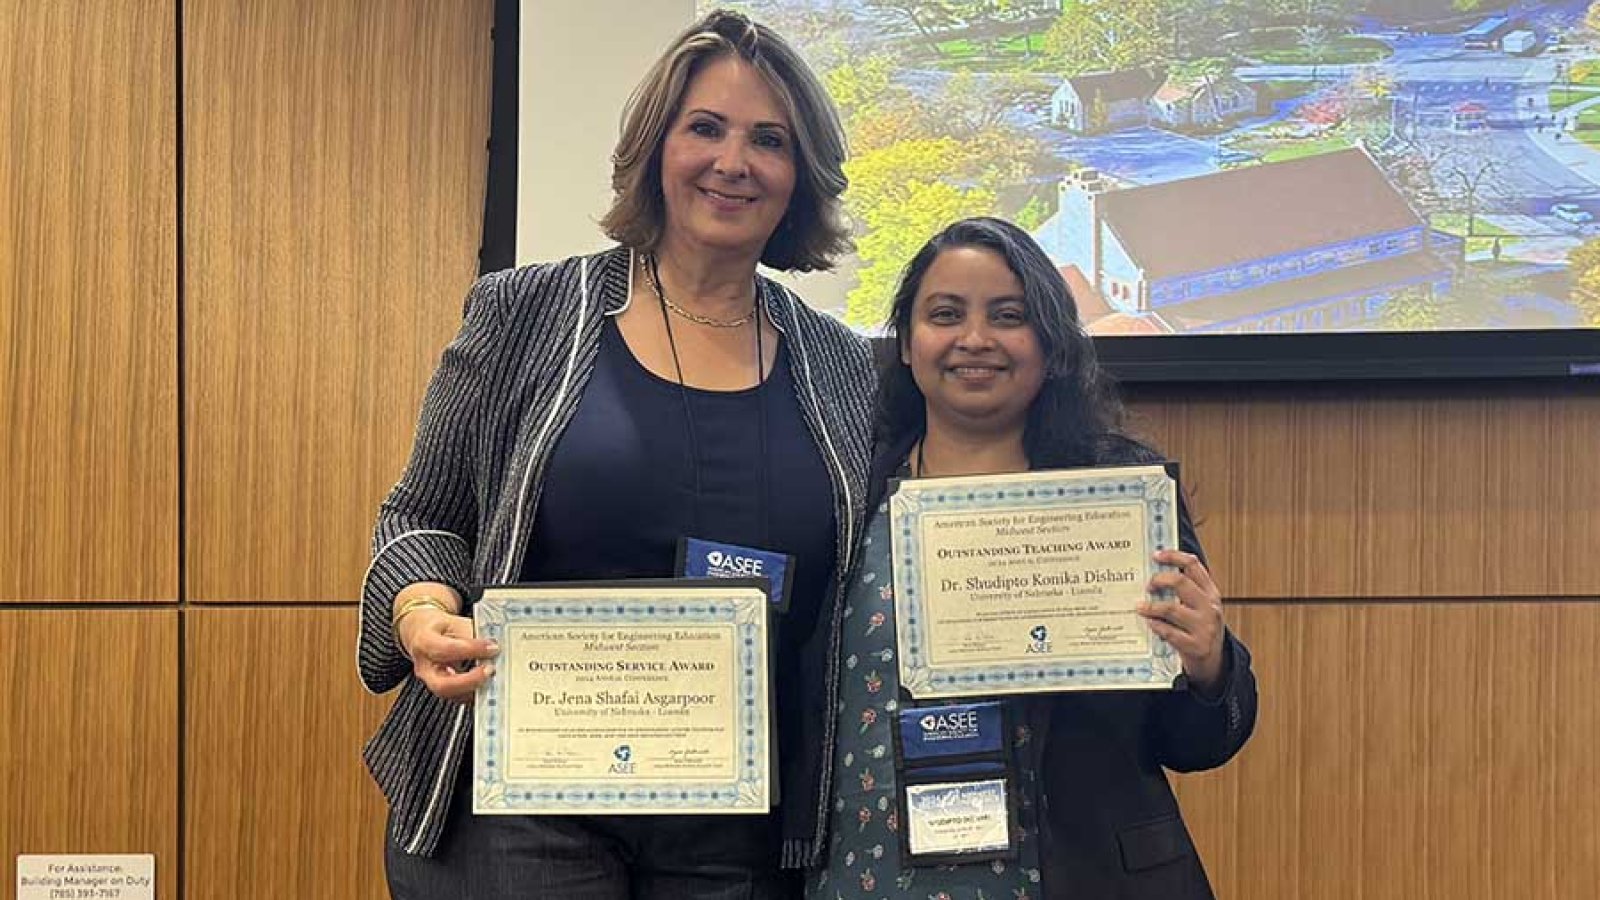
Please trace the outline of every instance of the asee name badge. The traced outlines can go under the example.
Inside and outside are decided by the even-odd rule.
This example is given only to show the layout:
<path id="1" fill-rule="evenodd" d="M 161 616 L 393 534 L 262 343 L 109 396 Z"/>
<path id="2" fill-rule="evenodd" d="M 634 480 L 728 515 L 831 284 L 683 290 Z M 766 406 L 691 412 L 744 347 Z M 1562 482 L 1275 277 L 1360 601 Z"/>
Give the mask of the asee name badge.
<path id="1" fill-rule="evenodd" d="M 679 542 L 679 574 L 684 577 L 697 578 L 765 578 L 769 584 L 768 594 L 774 609 L 779 612 L 787 612 L 793 575 L 793 556 L 779 552 L 690 537 L 684 537 Z"/>
<path id="2" fill-rule="evenodd" d="M 906 785 L 905 792 L 908 849 L 913 856 L 956 855 L 1004 851 L 1010 848 L 1010 820 L 1005 778 L 938 784 Z"/>
<path id="3" fill-rule="evenodd" d="M 1003 749 L 1005 740 L 1003 707 L 999 701 L 978 702 L 902 708 L 898 715 L 902 757 L 909 762 L 996 753 Z"/>

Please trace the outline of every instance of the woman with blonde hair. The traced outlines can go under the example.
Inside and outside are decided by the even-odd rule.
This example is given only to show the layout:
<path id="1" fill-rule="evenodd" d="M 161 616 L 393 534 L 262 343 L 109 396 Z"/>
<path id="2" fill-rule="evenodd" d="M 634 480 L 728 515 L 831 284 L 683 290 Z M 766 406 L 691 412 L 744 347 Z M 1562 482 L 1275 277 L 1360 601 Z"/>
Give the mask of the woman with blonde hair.
<path id="1" fill-rule="evenodd" d="M 402 690 L 365 754 L 390 804 L 387 867 L 391 892 L 401 898 L 758 898 L 790 896 L 798 890 L 797 869 L 817 860 L 825 791 L 820 749 L 834 738 L 827 710 L 840 574 L 850 567 L 865 508 L 873 375 L 865 342 L 756 271 L 758 264 L 791 271 L 825 270 L 849 242 L 840 214 L 844 142 L 836 112 L 814 74 L 778 35 L 738 14 L 715 11 L 682 33 L 650 70 L 629 105 L 613 160 L 614 203 L 601 225 L 618 246 L 605 252 L 488 275 L 470 291 L 462 327 L 430 383 L 409 465 L 380 510 L 362 604 L 358 668 L 370 691 Z M 795 558 L 789 608 L 776 621 L 773 672 L 779 806 L 766 816 L 473 816 L 469 791 L 471 699 L 490 673 L 498 649 L 475 637 L 464 599 L 476 584 L 668 577 L 681 537 L 747 544 Z"/>

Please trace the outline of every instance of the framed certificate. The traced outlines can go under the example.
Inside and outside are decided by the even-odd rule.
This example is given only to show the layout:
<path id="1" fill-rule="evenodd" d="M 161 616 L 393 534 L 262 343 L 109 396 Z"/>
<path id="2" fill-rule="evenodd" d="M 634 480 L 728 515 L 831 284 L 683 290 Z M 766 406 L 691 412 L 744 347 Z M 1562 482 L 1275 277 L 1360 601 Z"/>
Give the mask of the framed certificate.
<path id="1" fill-rule="evenodd" d="M 487 587 L 472 609 L 478 635 L 501 645 L 495 673 L 480 690 L 475 704 L 473 809 L 477 814 L 632 814 L 763 813 L 769 810 L 771 745 L 768 662 L 768 595 L 761 579 L 683 579 L 667 581 Z"/>
<path id="2" fill-rule="evenodd" d="M 902 481 L 890 502 L 897 635 L 902 684 L 914 697 L 929 698 L 1072 690 L 1170 689 L 1182 666 L 1177 654 L 1151 631 L 1135 607 L 1147 597 L 1147 580 L 1163 567 L 1151 560 L 1154 551 L 1177 547 L 1176 484 L 1161 465 Z"/>

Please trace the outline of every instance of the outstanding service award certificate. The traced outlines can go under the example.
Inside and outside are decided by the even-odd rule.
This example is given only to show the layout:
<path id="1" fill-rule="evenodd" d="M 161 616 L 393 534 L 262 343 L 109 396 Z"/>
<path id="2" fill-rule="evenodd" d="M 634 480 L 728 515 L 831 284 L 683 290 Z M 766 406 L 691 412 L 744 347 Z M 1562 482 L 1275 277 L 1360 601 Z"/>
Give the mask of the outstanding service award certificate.
<path id="1" fill-rule="evenodd" d="M 768 596 L 760 581 L 698 579 L 601 586 L 567 585 L 488 587 L 472 611 L 478 634 L 500 643 L 496 672 L 475 698 L 474 813 L 613 814 L 765 813 L 770 805 L 769 761 Z"/>
<path id="2" fill-rule="evenodd" d="M 1177 547 L 1176 484 L 1162 466 L 1135 466 L 903 481 L 890 501 L 896 613 L 902 684 L 918 699 L 1048 691 L 1170 688 L 1182 669 L 1178 655 L 1152 632 L 1134 607 L 1145 598 L 1148 579 L 1162 568 L 1150 558 L 1155 551 Z"/>

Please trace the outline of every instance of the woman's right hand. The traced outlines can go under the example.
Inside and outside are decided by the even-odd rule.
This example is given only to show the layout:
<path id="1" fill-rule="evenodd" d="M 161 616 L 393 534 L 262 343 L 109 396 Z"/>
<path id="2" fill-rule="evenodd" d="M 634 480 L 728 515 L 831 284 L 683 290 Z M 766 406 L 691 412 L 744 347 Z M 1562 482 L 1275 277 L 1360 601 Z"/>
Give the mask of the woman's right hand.
<path id="1" fill-rule="evenodd" d="M 466 663 L 491 659 L 499 653 L 499 646 L 490 641 L 476 638 L 472 619 L 437 609 L 423 608 L 405 614 L 398 626 L 397 638 L 403 650 L 413 661 L 413 673 L 434 694 L 443 699 L 462 703 L 469 702 L 476 691 L 494 672 L 493 663 L 483 663 L 467 669 Z"/>

